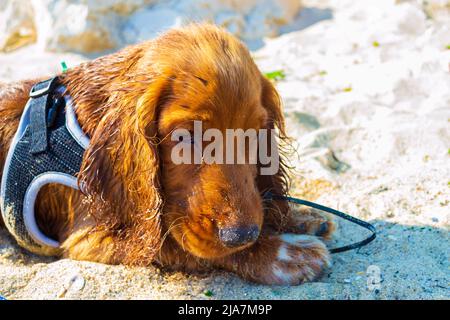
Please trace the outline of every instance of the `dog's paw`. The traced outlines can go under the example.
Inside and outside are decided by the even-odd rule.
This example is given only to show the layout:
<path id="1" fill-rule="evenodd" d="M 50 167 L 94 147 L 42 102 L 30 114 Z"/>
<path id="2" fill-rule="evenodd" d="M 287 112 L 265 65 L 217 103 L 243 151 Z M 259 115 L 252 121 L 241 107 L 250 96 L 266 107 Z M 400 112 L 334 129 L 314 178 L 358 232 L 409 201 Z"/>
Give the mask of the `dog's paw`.
<path id="1" fill-rule="evenodd" d="M 324 239 L 329 240 L 336 228 L 335 224 L 330 217 L 320 213 L 320 211 L 310 208 L 303 208 L 294 211 L 291 226 L 288 230 L 290 232 L 302 234 L 306 234 L 313 235 L 320 237 Z"/>
<path id="2" fill-rule="evenodd" d="M 325 268 L 331 265 L 330 255 L 325 245 L 321 240 L 314 236 L 285 233 L 274 237 L 269 241 L 273 241 L 271 247 L 275 249 L 273 253 L 273 260 L 265 265 L 259 281 L 266 284 L 291 285 L 296 285 L 307 281 L 311 281 L 320 276 Z"/>

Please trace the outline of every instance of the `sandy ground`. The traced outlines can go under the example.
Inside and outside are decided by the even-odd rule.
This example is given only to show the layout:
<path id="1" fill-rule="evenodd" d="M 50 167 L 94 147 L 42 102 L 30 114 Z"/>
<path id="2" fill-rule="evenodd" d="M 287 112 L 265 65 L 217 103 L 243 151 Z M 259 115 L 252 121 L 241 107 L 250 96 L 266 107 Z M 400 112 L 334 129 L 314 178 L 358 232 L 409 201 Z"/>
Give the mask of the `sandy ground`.
<path id="1" fill-rule="evenodd" d="M 232 274 L 222 272 L 200 275 L 169 273 L 153 268 L 130 268 L 67 260 L 58 260 L 34 256 L 19 248 L 4 230 L 0 230 L 0 294 L 9 299 L 177 299 L 450 299 L 450 240 L 449 236 L 450 200 L 450 49 L 450 19 L 438 21 L 427 19 L 423 11 L 408 3 L 395 5 L 389 1 L 313 1 L 316 7 L 306 10 L 308 22 L 329 18 L 308 27 L 301 23 L 291 28 L 301 29 L 268 41 L 264 48 L 254 53 L 257 62 L 263 71 L 283 70 L 287 76 L 276 84 L 284 100 L 289 133 L 295 138 L 300 157 L 292 161 L 299 170 L 293 193 L 342 210 L 374 223 L 378 230 L 378 237 L 373 243 L 359 250 L 334 255 L 332 268 L 317 282 L 294 287 L 265 286 L 246 283 Z M 8 55 L 0 55 L 0 80 L 7 81 L 52 73 L 59 68 L 59 61 L 64 60 L 71 66 L 84 59 L 75 55 L 40 53 L 29 47 Z M 358 240 L 366 236 L 366 232 L 345 222 L 341 223 L 331 246 Z"/>

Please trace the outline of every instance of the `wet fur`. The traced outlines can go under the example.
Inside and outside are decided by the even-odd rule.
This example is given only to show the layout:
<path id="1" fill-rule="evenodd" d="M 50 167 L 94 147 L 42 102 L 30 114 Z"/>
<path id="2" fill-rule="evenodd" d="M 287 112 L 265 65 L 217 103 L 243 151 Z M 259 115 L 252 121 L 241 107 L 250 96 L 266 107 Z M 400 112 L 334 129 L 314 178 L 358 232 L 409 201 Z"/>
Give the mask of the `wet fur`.
<path id="1" fill-rule="evenodd" d="M 153 263 L 173 269 L 191 271 L 218 268 L 230 270 L 249 280 L 271 284 L 296 284 L 316 278 L 329 263 L 328 251 L 317 236 L 297 235 L 307 233 L 328 237 L 334 228 L 332 223 L 304 210 L 300 216 L 294 215 L 285 202 L 263 203 L 261 196 L 265 190 L 286 195 L 288 188 L 287 168 L 282 161 L 278 174 L 271 176 L 258 176 L 258 166 L 245 165 L 217 166 L 174 165 L 169 158 L 172 143 L 168 137 L 175 127 L 187 125 L 179 119 L 203 120 L 212 127 L 249 128 L 278 128 L 281 146 L 288 145 L 280 99 L 272 84 L 260 73 L 244 45 L 225 31 L 210 25 L 193 25 L 171 31 L 154 40 L 133 46 L 72 68 L 60 77 L 76 105 L 76 113 L 83 130 L 92 140 L 85 154 L 78 179 L 85 187 L 84 194 L 59 185 L 48 185 L 40 192 L 37 204 L 37 220 L 42 230 L 62 243 L 60 256 L 112 264 L 147 265 Z M 40 78 L 13 84 L 0 84 L 0 162 L 2 166 L 32 85 Z M 237 249 L 226 248 L 217 241 L 217 227 L 250 222 L 258 224 L 262 232 L 256 243 Z M 280 147 L 281 156 L 286 158 L 286 152 Z"/>

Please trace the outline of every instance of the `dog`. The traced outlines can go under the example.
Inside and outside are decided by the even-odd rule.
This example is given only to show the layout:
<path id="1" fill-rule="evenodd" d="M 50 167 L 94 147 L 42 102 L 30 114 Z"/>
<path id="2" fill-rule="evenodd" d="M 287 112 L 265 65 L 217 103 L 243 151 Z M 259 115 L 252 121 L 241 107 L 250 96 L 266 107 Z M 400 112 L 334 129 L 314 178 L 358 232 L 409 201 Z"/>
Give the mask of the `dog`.
<path id="1" fill-rule="evenodd" d="M 172 270 L 195 272 L 217 268 L 230 271 L 249 281 L 265 284 L 295 285 L 316 279 L 330 264 L 330 255 L 323 241 L 329 238 L 334 229 L 333 222 L 310 210 L 293 211 L 285 201 L 264 201 L 263 194 L 268 191 L 281 195 L 287 194 L 289 182 L 286 154 L 281 147 L 283 143 L 288 144 L 280 98 L 273 84 L 258 69 L 245 45 L 225 30 L 209 24 L 194 24 L 170 30 L 155 39 L 132 46 L 74 67 L 59 76 L 74 104 L 77 119 L 82 129 L 90 139 L 77 179 L 84 187 L 82 192 L 57 184 L 46 185 L 39 193 L 35 207 L 37 223 L 43 232 L 61 243 L 57 256 L 104 263 L 147 266 L 152 264 Z M 261 164 L 175 164 L 170 156 L 175 144 L 169 137 L 175 129 L 181 128 L 192 131 L 194 121 L 202 121 L 204 128 L 213 128 L 223 132 L 227 129 L 275 129 L 278 133 L 281 159 L 279 168 L 274 175 L 260 175 Z M 32 79 L 13 84 L 0 84 L 0 167 L 4 166 L 6 156 L 33 84 L 42 79 Z"/>

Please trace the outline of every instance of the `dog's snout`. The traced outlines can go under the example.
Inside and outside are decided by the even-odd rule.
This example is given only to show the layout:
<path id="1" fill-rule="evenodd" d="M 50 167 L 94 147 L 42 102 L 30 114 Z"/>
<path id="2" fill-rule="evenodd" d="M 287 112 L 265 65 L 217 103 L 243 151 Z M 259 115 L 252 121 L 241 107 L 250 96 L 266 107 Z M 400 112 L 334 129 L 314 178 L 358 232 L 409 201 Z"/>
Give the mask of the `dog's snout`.
<path id="1" fill-rule="evenodd" d="M 248 243 L 253 242 L 258 238 L 259 234 L 259 227 L 256 225 L 249 226 L 229 227 L 219 229 L 219 238 L 222 243 L 228 247 L 234 247 L 241 246 Z"/>

